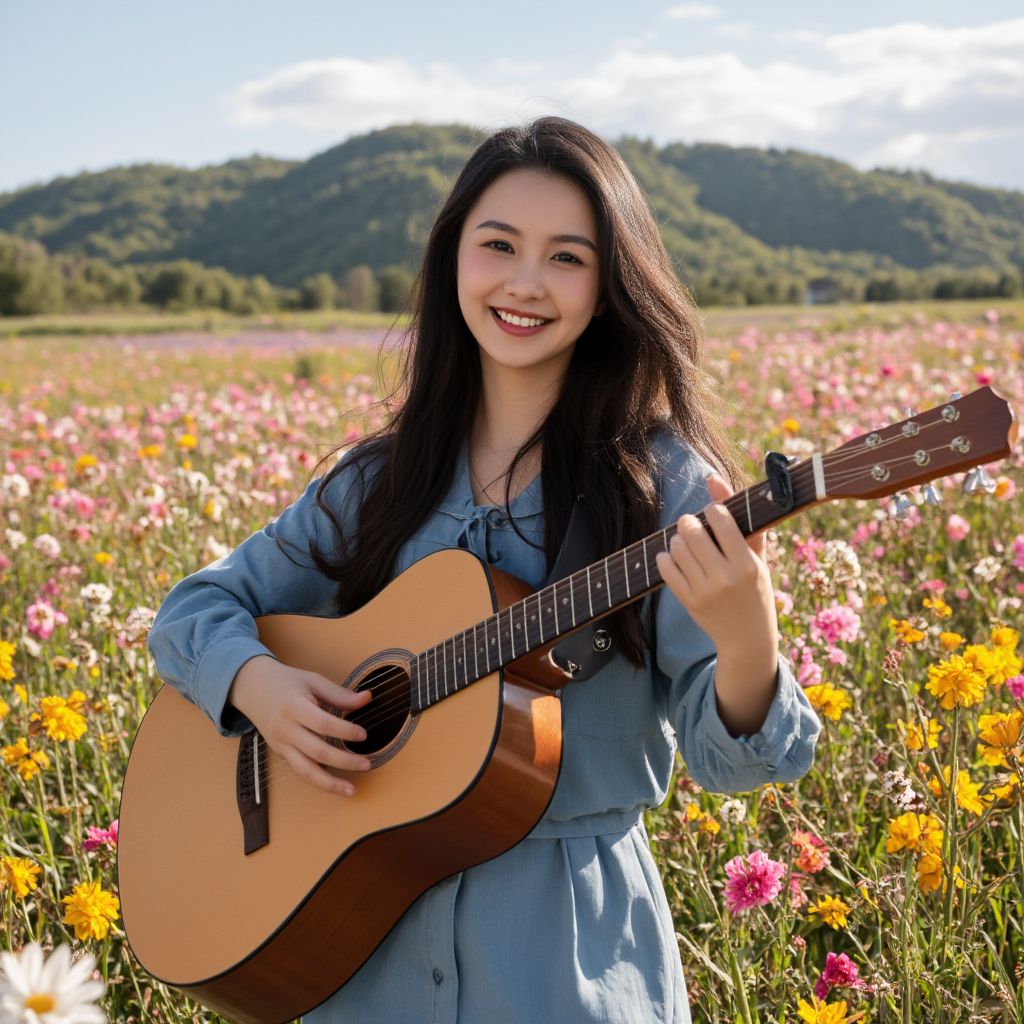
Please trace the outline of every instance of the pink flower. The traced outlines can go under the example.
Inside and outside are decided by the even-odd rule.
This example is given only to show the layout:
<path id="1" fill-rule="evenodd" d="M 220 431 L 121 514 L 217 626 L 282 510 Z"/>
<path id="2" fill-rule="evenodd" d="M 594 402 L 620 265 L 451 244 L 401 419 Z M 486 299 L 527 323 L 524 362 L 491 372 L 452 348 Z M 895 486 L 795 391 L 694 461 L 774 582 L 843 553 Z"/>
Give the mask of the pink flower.
<path id="1" fill-rule="evenodd" d="M 114 819 L 108 828 L 104 829 L 93 826 L 87 827 L 87 837 L 83 843 L 83 850 L 90 852 L 98 849 L 103 846 L 116 848 L 118 839 L 118 819 Z"/>
<path id="2" fill-rule="evenodd" d="M 820 999 L 824 1000 L 829 994 L 832 988 L 843 988 L 864 989 L 868 987 L 864 981 L 859 978 L 859 969 L 846 953 L 837 955 L 830 951 L 827 955 L 825 967 L 815 987 L 815 995 Z"/>
<path id="3" fill-rule="evenodd" d="M 810 629 L 812 638 L 816 640 L 823 640 L 830 646 L 840 641 L 852 642 L 857 640 L 861 624 L 860 618 L 855 611 L 843 604 L 835 603 L 829 607 L 821 610 L 813 618 Z"/>
<path id="4" fill-rule="evenodd" d="M 949 516 L 946 525 L 946 533 L 950 540 L 956 542 L 960 542 L 967 536 L 970 531 L 970 524 L 962 517 L 954 513 Z"/>
<path id="5" fill-rule="evenodd" d="M 1020 570 L 1024 570 L 1024 534 L 1019 534 L 1014 538 L 1013 545 L 1013 559 L 1012 563 L 1014 567 Z"/>
<path id="6" fill-rule="evenodd" d="M 782 889 L 782 879 L 786 871 L 785 864 L 772 860 L 761 850 L 756 850 L 747 857 L 737 856 L 726 863 L 725 870 L 729 879 L 725 888 L 725 900 L 728 911 L 737 913 L 772 902 Z"/>
<path id="7" fill-rule="evenodd" d="M 66 615 L 45 601 L 41 602 L 38 601 L 29 606 L 26 613 L 29 633 L 43 640 L 49 639 L 56 627 L 67 623 L 68 619 Z"/>
<path id="8" fill-rule="evenodd" d="M 797 873 L 792 873 L 789 884 L 791 904 L 794 909 L 798 909 L 804 906 L 808 902 L 808 898 L 802 887 L 803 876 Z"/>
<path id="9" fill-rule="evenodd" d="M 1024 699 L 1024 673 L 1006 680 L 1006 685 L 1009 691 L 1015 700 L 1019 700 Z"/>

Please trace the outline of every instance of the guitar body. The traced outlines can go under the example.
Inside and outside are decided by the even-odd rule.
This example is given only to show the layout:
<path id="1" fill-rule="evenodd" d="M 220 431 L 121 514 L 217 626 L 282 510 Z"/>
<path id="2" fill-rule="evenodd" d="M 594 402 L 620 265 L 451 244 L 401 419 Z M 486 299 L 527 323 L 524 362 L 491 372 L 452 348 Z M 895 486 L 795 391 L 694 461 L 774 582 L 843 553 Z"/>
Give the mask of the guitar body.
<path id="1" fill-rule="evenodd" d="M 505 852 L 528 834 L 550 803 L 561 761 L 561 707 L 553 690 L 564 680 L 546 656 L 523 659 L 411 716 L 401 670 L 411 653 L 426 649 L 529 593 L 526 585 L 487 567 L 468 552 L 448 549 L 418 561 L 362 609 L 341 619 L 276 614 L 257 619 L 261 640 L 280 660 L 355 688 L 375 682 L 374 704 L 392 711 L 390 724 L 369 739 L 372 770 L 351 774 L 358 793 L 350 798 L 330 794 L 305 782 L 263 744 L 259 806 L 265 814 L 266 842 L 246 853 L 237 794 L 240 739 L 221 737 L 204 713 L 167 685 L 159 691 L 143 719 L 129 758 L 120 808 L 118 871 L 122 914 L 131 950 L 149 973 L 232 1019 L 253 1024 L 287 1021 L 319 1005 L 348 981 L 417 898 L 440 879 Z"/>

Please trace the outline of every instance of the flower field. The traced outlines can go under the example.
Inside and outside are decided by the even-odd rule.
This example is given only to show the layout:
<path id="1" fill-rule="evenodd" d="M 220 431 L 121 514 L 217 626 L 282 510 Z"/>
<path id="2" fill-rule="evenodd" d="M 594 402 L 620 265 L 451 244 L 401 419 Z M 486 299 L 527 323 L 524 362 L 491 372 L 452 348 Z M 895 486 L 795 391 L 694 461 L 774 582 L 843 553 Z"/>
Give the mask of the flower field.
<path id="1" fill-rule="evenodd" d="M 814 767 L 802 781 L 741 794 L 703 793 L 680 766 L 671 796 L 647 821 L 673 911 L 695 1022 L 1024 1022 L 1024 514 L 1024 457 L 1020 443 L 1010 460 L 987 467 L 995 488 L 963 494 L 959 477 L 934 482 L 940 506 L 914 493 L 908 516 L 893 519 L 887 502 L 832 502 L 779 526 L 770 545 L 783 645 L 824 724 Z M 177 344 L 166 338 L 8 338 L 0 376 L 0 947 L 16 952 L 34 942 L 94 956 L 106 990 L 99 1004 L 112 1022 L 219 1020 L 153 980 L 131 959 L 120 921 L 115 869 L 120 781 L 138 723 L 159 684 L 145 648 L 147 628 L 172 583 L 226 552 L 297 497 L 323 452 L 375 424 L 375 348 L 292 333 L 262 338 L 259 345 L 215 337 Z M 1010 305 L 949 322 L 921 313 L 849 327 L 748 325 L 709 334 L 709 362 L 730 428 L 749 458 L 752 476 L 769 449 L 800 456 L 833 448 L 855 436 L 988 382 L 1024 412 L 1024 309 Z M 42 990 L 17 998 L 37 1016 L 19 1016 L 5 978 L 0 960 L 0 1021 L 55 1020 Z"/>

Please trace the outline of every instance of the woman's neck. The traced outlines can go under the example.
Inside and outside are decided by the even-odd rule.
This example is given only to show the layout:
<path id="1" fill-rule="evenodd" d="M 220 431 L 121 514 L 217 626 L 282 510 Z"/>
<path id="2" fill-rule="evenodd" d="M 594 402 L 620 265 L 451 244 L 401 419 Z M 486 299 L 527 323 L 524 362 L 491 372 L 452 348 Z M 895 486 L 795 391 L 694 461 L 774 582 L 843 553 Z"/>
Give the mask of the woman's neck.
<path id="1" fill-rule="evenodd" d="M 501 503 L 505 498 L 505 477 L 516 453 L 544 421 L 557 397 L 558 388 L 549 378 L 543 379 L 536 375 L 509 371 L 502 367 L 490 367 L 485 364 L 483 368 L 482 388 L 469 445 L 469 456 L 474 495 L 479 503 Z M 508 490 L 510 499 L 524 489 L 540 470 L 541 452 L 537 446 L 520 464 Z"/>

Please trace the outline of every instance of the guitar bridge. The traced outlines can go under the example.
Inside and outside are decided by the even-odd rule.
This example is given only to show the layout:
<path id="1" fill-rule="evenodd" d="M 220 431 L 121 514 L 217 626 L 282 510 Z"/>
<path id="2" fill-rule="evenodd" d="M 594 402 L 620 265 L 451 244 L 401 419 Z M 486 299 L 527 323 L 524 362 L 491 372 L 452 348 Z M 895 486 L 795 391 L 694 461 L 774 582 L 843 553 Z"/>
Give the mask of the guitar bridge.
<path id="1" fill-rule="evenodd" d="M 269 843 L 269 811 L 267 785 L 266 745 L 257 731 L 253 730 L 240 739 L 236 771 L 236 798 L 243 829 L 244 855 L 252 853 Z"/>

